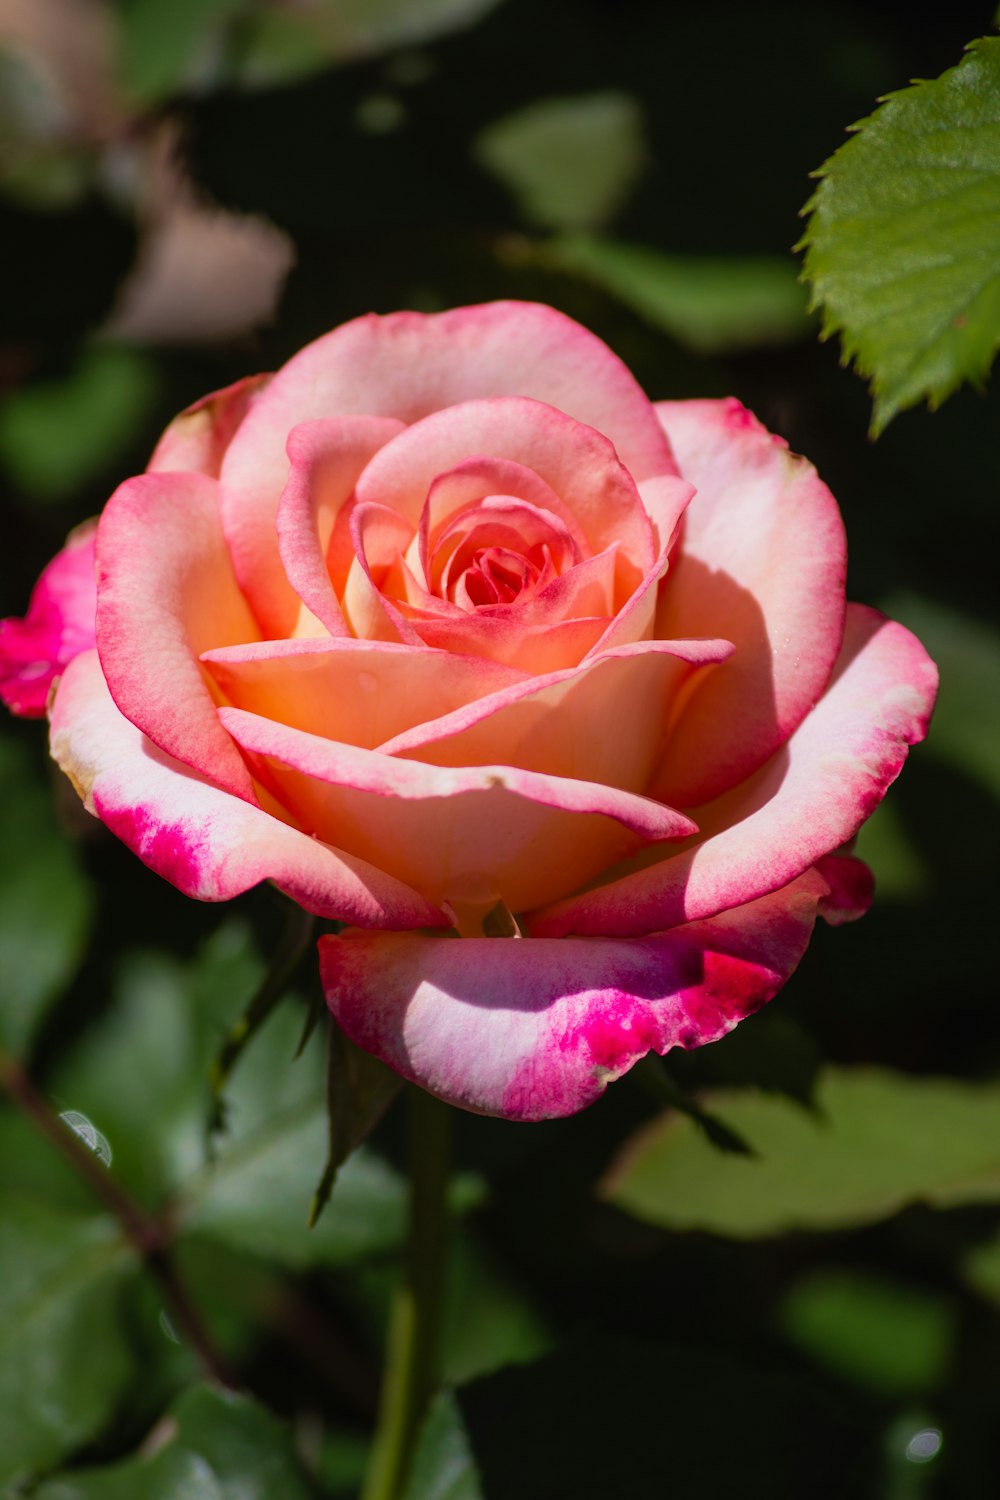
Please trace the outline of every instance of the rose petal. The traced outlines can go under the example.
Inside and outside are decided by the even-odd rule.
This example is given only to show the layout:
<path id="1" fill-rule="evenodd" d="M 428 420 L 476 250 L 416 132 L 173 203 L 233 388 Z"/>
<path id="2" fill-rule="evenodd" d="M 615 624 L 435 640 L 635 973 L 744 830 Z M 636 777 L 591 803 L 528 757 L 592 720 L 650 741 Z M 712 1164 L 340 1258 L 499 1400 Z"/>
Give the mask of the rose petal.
<path id="1" fill-rule="evenodd" d="M 432 901 L 460 904 L 502 900 L 514 911 L 532 906 L 593 875 L 643 842 L 686 836 L 696 825 L 670 808 L 604 785 L 554 776 L 542 776 L 500 764 L 453 768 L 423 765 L 314 736 L 237 709 L 222 708 L 219 717 L 250 760 L 259 781 L 288 809 L 297 825 L 368 860 L 426 893 Z"/>
<path id="2" fill-rule="evenodd" d="M 692 848 L 539 913 L 531 928 L 540 935 L 555 936 L 573 932 L 624 936 L 660 930 L 691 919 L 706 917 L 781 887 L 852 837 L 878 804 L 903 765 L 908 746 L 924 738 L 936 691 L 937 671 L 919 642 L 903 627 L 860 605 L 849 608 L 843 650 L 827 692 L 781 751 L 753 777 L 726 796 L 695 811 L 702 833 Z"/>
<path id="3" fill-rule="evenodd" d="M 26 717 L 44 717 L 51 685 L 62 670 L 80 652 L 94 646 L 96 599 L 96 582 L 94 557 L 97 522 L 90 520 L 71 533 L 64 548 L 46 566 L 33 589 L 25 619 L 11 618 L 0 621 L 0 698 L 14 714 Z"/>
<path id="4" fill-rule="evenodd" d="M 228 900 L 268 878 L 304 907 L 317 915 L 362 926 L 406 929 L 448 925 L 448 919 L 421 895 L 350 855 L 325 844 L 223 790 L 156 748 L 119 712 L 111 698 L 95 651 L 78 656 L 61 679 L 52 713 L 52 754 L 91 810 L 150 867 L 189 896 L 208 901 Z"/>
<path id="5" fill-rule="evenodd" d="M 217 478 L 229 444 L 251 407 L 271 377 L 265 374 L 244 378 L 195 402 L 173 419 L 160 438 L 148 465 L 148 472 L 173 471 L 199 472 Z"/>
<path id="6" fill-rule="evenodd" d="M 724 660 L 732 648 L 724 641 L 658 642 L 636 644 L 592 660 L 579 667 L 522 682 L 421 725 L 381 745 L 382 752 L 434 764 L 452 766 L 503 763 L 549 775 L 576 778 L 638 793 L 645 792 L 662 750 L 662 734 L 672 692 L 694 668 Z"/>
<path id="7" fill-rule="evenodd" d="M 206 649 L 259 639 L 259 630 L 235 582 L 218 517 L 218 482 L 201 475 L 168 472 L 139 476 L 120 486 L 107 505 L 100 521 L 97 546 L 98 597 L 97 642 L 104 674 L 118 708 L 159 747 L 239 797 L 256 800 L 242 757 L 218 721 L 216 707 L 197 658 Z"/>
<path id="8" fill-rule="evenodd" d="M 663 589 L 654 632 L 656 636 L 719 634 L 733 641 L 737 649 L 725 669 L 702 679 L 673 731 L 660 782 L 666 796 L 686 807 L 711 799 L 758 768 L 786 739 L 821 695 L 839 649 L 843 624 L 846 545 L 838 506 L 809 463 L 789 453 L 785 441 L 769 434 L 739 402 L 733 400 L 660 403 L 657 408 L 680 460 L 682 473 L 698 490 L 685 515 L 683 542 Z"/>
<path id="9" fill-rule="evenodd" d="M 450 1103 L 481 1113 L 528 1121 L 567 1115 L 584 1108 L 650 1049 L 662 1054 L 677 1045 L 689 1049 L 718 1039 L 773 996 L 794 970 L 805 949 L 827 885 L 811 871 L 785 889 L 716 918 L 643 939 L 439 939 L 409 935 L 354 934 L 320 939 L 321 975 L 329 1007 L 350 1038 L 402 1074 Z"/>
<path id="10" fill-rule="evenodd" d="M 484 397 L 515 395 L 541 400 L 606 435 L 635 480 L 676 472 L 668 441 L 647 398 L 622 362 L 595 336 L 552 308 L 527 303 L 501 302 L 430 315 L 410 312 L 360 318 L 337 329 L 303 349 L 274 377 L 228 451 L 223 471 L 223 509 L 239 578 L 251 598 L 286 594 L 282 612 L 264 623 L 269 634 L 289 634 L 297 609 L 294 594 L 283 578 L 274 543 L 274 516 L 288 472 L 285 445 L 288 433 L 299 422 L 342 414 L 367 414 L 414 422 L 443 407 Z"/>
<path id="11" fill-rule="evenodd" d="M 388 642 L 369 642 L 346 637 L 267 642 L 204 652 L 202 659 L 224 697 L 232 705 L 316 735 L 370 749 L 426 720 L 429 704 L 444 714 L 525 680 L 525 674 L 482 657 L 467 656 Z"/>
<path id="12" fill-rule="evenodd" d="M 290 471 L 277 512 L 279 551 L 287 578 L 308 610 L 332 635 L 344 636 L 348 629 L 331 581 L 326 557 L 338 514 L 351 495 L 358 476 L 375 452 L 402 429 L 402 424 L 387 418 L 343 417 L 301 424 L 293 429 L 288 441 Z M 267 600 L 251 600 L 256 612 L 267 617 L 270 607 Z M 296 634 L 308 633 L 301 616 L 294 628 Z"/>

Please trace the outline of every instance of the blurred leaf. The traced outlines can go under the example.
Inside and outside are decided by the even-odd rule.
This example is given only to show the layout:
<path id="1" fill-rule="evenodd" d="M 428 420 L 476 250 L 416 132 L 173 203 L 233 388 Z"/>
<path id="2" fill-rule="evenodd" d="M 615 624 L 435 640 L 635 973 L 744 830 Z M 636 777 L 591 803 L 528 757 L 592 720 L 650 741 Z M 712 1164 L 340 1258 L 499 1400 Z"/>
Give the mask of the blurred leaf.
<path id="1" fill-rule="evenodd" d="M 934 885 L 930 872 L 917 846 L 910 840 L 895 803 L 888 799 L 879 805 L 860 830 L 853 851 L 855 855 L 870 866 L 875 878 L 878 900 L 913 900 L 927 895 Z"/>
<path id="2" fill-rule="evenodd" d="M 149 1500 L 311 1500 L 312 1493 L 296 1461 L 283 1426 L 264 1407 L 246 1397 L 203 1385 L 187 1390 L 175 1403 L 168 1418 L 170 1436 L 155 1452 L 106 1467 L 83 1470 L 48 1482 L 36 1492 L 36 1500 Z"/>
<path id="3" fill-rule="evenodd" d="M 415 1454 L 411 1473 L 404 1495 L 404 1500 L 484 1500 L 484 1492 L 456 1396 L 450 1391 L 438 1397 L 431 1408 L 424 1425 Z"/>
<path id="4" fill-rule="evenodd" d="M 982 1297 L 1000 1307 L 1000 1234 L 995 1238 L 976 1246 L 965 1255 L 961 1263 L 961 1272 L 964 1281 Z"/>
<path id="5" fill-rule="evenodd" d="M 135 441 L 136 433 L 146 423 L 155 401 L 157 380 L 153 363 L 136 351 L 106 346 L 87 349 L 66 378 L 26 385 L 9 395 L 0 410 L 0 462 L 17 486 L 40 501 L 56 501 L 68 498 L 105 472 L 113 470 L 117 457 Z"/>
<path id="6" fill-rule="evenodd" d="M 62 993 L 81 961 L 92 919 L 92 896 L 75 849 L 58 828 L 48 791 L 26 752 L 12 740 L 0 739 L 0 800 L 5 811 L 0 829 L 0 973 L 3 977 L 3 999 L 0 1008 L 0 1042 L 16 1055 L 24 1057 L 49 1004 Z"/>
<path id="7" fill-rule="evenodd" d="M 865 1271 L 831 1268 L 812 1271 L 794 1285 L 777 1313 L 782 1328 L 794 1343 L 836 1374 L 877 1393 L 890 1396 L 913 1396 L 934 1388 L 946 1374 L 956 1332 L 954 1308 L 942 1296 Z"/>
<path id="8" fill-rule="evenodd" d="M 473 24 L 494 8 L 500 0 L 308 0 L 294 8 L 273 4 L 248 17 L 240 32 L 233 57 L 236 81 L 248 87 L 266 87 L 287 83 L 335 64 L 426 41 Z"/>
<path id="9" fill-rule="evenodd" d="M 57 81 L 28 54 L 4 48 L 0 38 L 0 180 L 5 194 L 43 209 L 58 209 L 77 202 L 87 190 L 94 168 L 94 152 L 82 144 L 71 140 L 70 109 L 60 95 Z"/>
<path id="10" fill-rule="evenodd" d="M 870 377 L 874 399 L 872 434 L 880 433 L 896 413 L 926 397 L 934 408 L 964 381 L 982 384 L 1000 339 L 1000 243 L 996 231 L 1000 205 L 1000 39 L 985 38 L 973 44 L 961 62 L 940 77 L 891 94 L 820 170 L 820 185 L 806 207 L 811 217 L 801 245 L 806 248 L 804 275 L 812 285 L 814 305 L 822 307 L 824 334 L 840 332 L 845 360 L 853 360 L 862 375 Z"/>
<path id="11" fill-rule="evenodd" d="M 122 1282 L 133 1267 L 130 1254 L 120 1239 L 117 1226 L 108 1218 L 73 1214 L 31 1201 L 7 1198 L 0 1219 L 0 1483 L 54 1464 L 103 1428 L 134 1373 L 118 1305 Z"/>
<path id="12" fill-rule="evenodd" d="M 405 1215 L 405 1184 L 383 1160 L 362 1148 L 342 1167 L 331 1203 L 315 1229 L 306 1227 L 309 1209 L 326 1151 L 327 1122 L 319 1101 L 276 1114 L 268 1122 L 238 1141 L 226 1141 L 220 1150 L 218 1164 L 189 1189 L 183 1213 L 188 1228 L 296 1270 L 315 1264 L 342 1265 L 396 1245 L 401 1239 Z"/>
<path id="13" fill-rule="evenodd" d="M 448 1384 L 464 1382 L 511 1363 L 521 1363 L 537 1358 L 548 1350 L 553 1341 L 544 1321 L 517 1287 L 486 1254 L 469 1232 L 459 1232 L 454 1238 L 449 1257 L 443 1332 L 443 1377 Z"/>
<path id="14" fill-rule="evenodd" d="M 1000 801 L 1000 631 L 934 601 L 903 593 L 886 600 L 884 610 L 916 633 L 938 665 L 941 679 L 938 700 L 927 743 L 927 753 L 947 762 L 970 776 Z"/>
<path id="15" fill-rule="evenodd" d="M 793 259 L 771 255 L 737 256 L 675 256 L 647 247 L 594 236 L 560 237 L 544 248 L 544 258 L 559 268 L 592 281 L 652 324 L 698 352 L 716 353 L 792 342 L 805 336 L 810 328 L 805 296 Z"/>
<path id="16" fill-rule="evenodd" d="M 217 68 L 221 49 L 221 33 L 225 23 L 247 8 L 247 0 L 126 0 L 120 7 L 122 81 L 128 97 L 138 104 L 148 106 L 159 102 L 183 86 L 200 82 L 204 73 L 210 78 Z"/>
<path id="17" fill-rule="evenodd" d="M 509 1369 L 464 1386 L 435 1404 L 423 1430 L 405 1500 L 584 1500 L 621 1496 L 633 1500 L 700 1500 L 704 1497 L 740 1496 L 740 1500 L 815 1500 L 850 1493 L 842 1487 L 848 1471 L 856 1478 L 861 1438 L 806 1381 L 778 1375 L 703 1351 L 622 1339 L 590 1338 L 530 1365 Z"/>
<path id="18" fill-rule="evenodd" d="M 604 92 L 571 97 L 541 100 L 500 119 L 479 134 L 473 144 L 473 154 L 478 163 L 498 177 L 515 198 L 525 219 L 542 227 L 567 230 L 595 228 L 610 220 L 628 197 L 645 164 L 646 150 L 640 108 L 631 94 Z"/>
<path id="19" fill-rule="evenodd" d="M 689 1119 L 673 1115 L 654 1123 L 628 1145 L 605 1182 L 605 1197 L 640 1219 L 671 1229 L 700 1229 L 737 1239 L 754 1239 L 797 1229 L 836 1229 L 877 1221 L 918 1200 L 941 1206 L 1000 1200 L 1000 1173 L 995 1142 L 1000 1131 L 1000 1087 L 866 1069 L 830 1069 L 820 1077 L 814 1114 L 779 1096 L 732 1090 L 707 1093 L 704 1103 L 741 1133 L 755 1150 L 754 1158 L 717 1154 Z"/>

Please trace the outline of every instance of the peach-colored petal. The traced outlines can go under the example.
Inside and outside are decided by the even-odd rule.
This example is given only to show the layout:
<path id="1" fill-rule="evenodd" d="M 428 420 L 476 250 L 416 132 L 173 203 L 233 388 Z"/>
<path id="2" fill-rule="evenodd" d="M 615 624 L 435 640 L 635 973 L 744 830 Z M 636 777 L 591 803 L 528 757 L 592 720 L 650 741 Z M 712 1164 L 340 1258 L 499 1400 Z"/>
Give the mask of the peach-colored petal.
<path id="1" fill-rule="evenodd" d="M 803 953 L 828 886 L 812 870 L 783 890 L 715 918 L 642 939 L 440 939 L 410 935 L 352 934 L 320 940 L 321 974 L 329 1006 L 348 1036 L 405 1076 L 449 1102 L 480 1113 L 527 1121 L 569 1115 L 587 1106 L 650 1049 L 663 1054 L 675 1046 L 693 1048 L 718 1039 L 771 998 L 793 972 Z"/>
<path id="2" fill-rule="evenodd" d="M 514 685 L 400 735 L 382 745 L 383 752 L 437 765 L 462 766 L 502 763 L 549 775 L 575 778 L 643 794 L 662 751 L 662 735 L 672 693 L 693 669 L 725 660 L 732 647 L 724 641 L 642 642 L 589 661 L 583 666 Z"/>
<path id="3" fill-rule="evenodd" d="M 924 738 L 936 691 L 937 671 L 920 644 L 906 629 L 859 605 L 848 608 L 844 646 L 828 690 L 782 751 L 736 790 L 694 812 L 702 832 L 690 848 L 538 914 L 531 928 L 540 935 L 579 933 L 625 936 L 660 930 L 688 920 L 710 916 L 784 886 L 823 857 L 841 848 L 872 812 L 903 765 L 908 746 Z"/>
<path id="4" fill-rule="evenodd" d="M 11 618 L 0 621 L 0 698 L 14 714 L 26 717 L 44 717 L 50 688 L 61 671 L 80 652 L 94 646 L 96 587 L 94 554 L 97 523 L 90 520 L 71 533 L 63 549 L 46 566 L 33 589 L 25 619 Z"/>
<path id="5" fill-rule="evenodd" d="M 265 387 L 270 377 L 264 374 L 244 378 L 195 402 L 173 419 L 160 438 L 148 465 L 148 472 L 172 471 L 199 472 L 212 477 L 218 477 L 227 448 L 254 401 Z"/>
<path id="6" fill-rule="evenodd" d="M 784 441 L 769 434 L 737 400 L 660 403 L 657 408 L 679 457 L 682 472 L 698 489 L 684 517 L 683 541 L 663 588 L 654 632 L 656 636 L 718 634 L 732 640 L 737 650 L 725 668 L 700 680 L 673 731 L 660 779 L 664 794 L 683 805 L 695 805 L 716 796 L 758 768 L 786 740 L 822 693 L 841 643 L 847 549 L 837 504 L 810 464 L 790 454 Z"/>
<path id="7" fill-rule="evenodd" d="M 120 486 L 107 505 L 100 521 L 97 545 L 98 602 L 97 643 L 107 684 L 120 710 L 160 748 L 242 798 L 256 799 L 250 778 L 240 754 L 222 727 L 198 657 L 206 649 L 259 639 L 259 629 L 235 581 L 218 518 L 218 482 L 200 474 L 163 472 L 139 476 Z"/>
<path id="8" fill-rule="evenodd" d="M 388 642 L 372 642 L 345 637 L 266 642 L 205 652 L 201 658 L 228 704 L 329 739 L 371 748 L 424 722 L 429 712 L 446 713 L 526 680 L 525 674 L 490 660 Z"/>
<path id="9" fill-rule="evenodd" d="M 274 378 L 228 453 L 222 474 L 227 533 L 232 543 L 238 578 L 253 597 L 286 594 L 282 612 L 266 623 L 270 634 L 288 634 L 296 612 L 294 595 L 283 579 L 274 543 L 274 517 L 288 471 L 285 445 L 289 431 L 300 422 L 334 415 L 365 414 L 415 422 L 436 410 L 470 400 L 514 394 L 546 403 L 606 435 L 636 481 L 677 472 L 667 439 L 645 395 L 623 364 L 599 339 L 559 312 L 534 303 L 500 302 L 429 315 L 410 312 L 360 318 L 335 330 L 300 351 Z"/>
<path id="10" fill-rule="evenodd" d="M 634 482 L 606 436 L 537 401 L 516 397 L 470 400 L 432 414 L 409 427 L 377 453 L 357 482 L 357 499 L 393 506 L 416 530 L 433 481 L 473 457 L 508 460 L 531 470 L 553 491 L 573 517 L 592 554 L 618 546 L 621 603 L 626 598 L 656 556 L 651 526 Z"/>
<path id="11" fill-rule="evenodd" d="M 424 892 L 433 902 L 455 905 L 503 899 L 513 911 L 532 905 L 593 875 L 643 842 L 686 836 L 696 826 L 673 809 L 604 785 L 534 773 L 499 764 L 453 768 L 423 765 L 311 735 L 240 710 L 223 708 L 219 715 L 248 758 L 260 783 L 289 810 L 296 824 L 368 860 Z"/>
<path id="12" fill-rule="evenodd" d="M 402 429 L 402 424 L 389 418 L 341 417 L 300 424 L 291 432 L 288 442 L 290 473 L 279 504 L 276 521 L 280 555 L 287 578 L 306 608 L 332 635 L 347 634 L 343 613 L 331 582 L 327 558 L 337 516 L 350 497 L 359 474 L 376 451 Z M 253 601 L 256 611 L 265 617 L 269 612 L 267 600 Z M 297 633 L 304 633 L 301 620 L 296 623 Z"/>
<path id="13" fill-rule="evenodd" d="M 327 845 L 225 791 L 157 748 L 120 714 L 108 692 L 95 651 L 77 656 L 60 681 L 52 713 L 52 754 L 89 808 L 153 870 L 190 896 L 207 901 L 229 900 L 264 880 L 271 880 L 310 912 L 357 925 L 401 929 L 448 925 L 448 919 L 422 896 L 360 860 Z"/>

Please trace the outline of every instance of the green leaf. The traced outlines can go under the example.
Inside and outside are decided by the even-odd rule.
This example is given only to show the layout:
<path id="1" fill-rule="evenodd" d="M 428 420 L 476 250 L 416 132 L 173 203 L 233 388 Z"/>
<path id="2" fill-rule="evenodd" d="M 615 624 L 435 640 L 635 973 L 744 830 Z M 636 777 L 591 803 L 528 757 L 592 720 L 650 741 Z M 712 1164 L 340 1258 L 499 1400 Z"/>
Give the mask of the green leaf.
<path id="1" fill-rule="evenodd" d="M 984 1243 L 976 1246 L 966 1254 L 961 1263 L 961 1272 L 964 1280 L 976 1293 L 1000 1308 L 1000 1235 Z"/>
<path id="2" fill-rule="evenodd" d="M 927 743 L 927 753 L 952 765 L 982 785 L 994 797 L 1000 801 L 1000 634 L 996 629 L 936 602 L 908 594 L 898 594 L 884 602 L 885 611 L 915 632 L 939 666 L 941 679 L 938 699 Z"/>
<path id="3" fill-rule="evenodd" d="M 263 1407 L 246 1397 L 200 1385 L 185 1392 L 174 1405 L 167 1420 L 171 1437 L 151 1454 L 105 1467 L 88 1469 L 50 1481 L 37 1490 L 35 1500 L 147 1500 L 309 1500 L 312 1493 L 296 1461 L 284 1427 Z"/>
<path id="4" fill-rule="evenodd" d="M 5 1198 L 0 1225 L 0 1484 L 51 1466 L 102 1429 L 134 1374 L 119 1306 L 123 1280 L 131 1273 L 134 1264 L 114 1222 L 107 1218 L 71 1213 L 26 1200 Z"/>
<path id="5" fill-rule="evenodd" d="M 733 1090 L 707 1093 L 703 1102 L 749 1141 L 756 1156 L 718 1155 L 691 1121 L 674 1115 L 659 1119 L 631 1142 L 605 1181 L 605 1195 L 619 1207 L 648 1222 L 670 1229 L 703 1230 L 736 1239 L 756 1239 L 796 1229 L 840 1229 L 877 1221 L 918 1200 L 941 1206 L 1000 1200 L 1000 1087 L 945 1079 L 909 1076 L 877 1069 L 827 1069 L 818 1081 L 814 1113 L 780 1096 Z"/>
<path id="6" fill-rule="evenodd" d="M 479 134 L 472 146 L 474 158 L 507 187 L 527 220 L 542 227 L 567 230 L 595 228 L 609 221 L 628 198 L 647 157 L 640 108 L 630 94 L 610 91 L 572 97 L 540 100 L 495 122 Z"/>
<path id="7" fill-rule="evenodd" d="M 792 342 L 805 336 L 810 330 L 806 295 L 798 280 L 794 260 L 780 256 L 676 256 L 648 247 L 595 236 L 570 236 L 557 238 L 543 249 L 544 259 L 558 268 L 592 281 L 658 328 L 700 353 L 717 353 Z"/>
<path id="8" fill-rule="evenodd" d="M 210 80 L 217 71 L 223 25 L 247 7 L 247 0 L 127 0 L 120 10 L 121 70 L 123 83 L 129 97 L 138 104 L 148 106 L 159 102 L 181 87 Z"/>
<path id="9" fill-rule="evenodd" d="M 245 87 L 267 87 L 292 81 L 333 65 L 424 42 L 475 23 L 493 9 L 500 0 L 315 0 L 311 5 L 296 8 L 271 6 L 249 16 L 240 31 L 233 59 L 236 80 Z"/>
<path id="10" fill-rule="evenodd" d="M 898 412 L 927 398 L 933 409 L 964 381 L 983 383 L 1000 338 L 1000 39 L 987 37 L 973 44 L 961 62 L 938 78 L 889 95 L 871 117 L 852 128 L 857 133 L 820 168 L 820 185 L 806 207 L 811 217 L 801 245 L 806 248 L 804 275 L 812 285 L 814 305 L 822 307 L 824 335 L 840 332 L 844 353 L 870 381 L 874 397 L 872 432 L 876 436 Z"/>
<path id="11" fill-rule="evenodd" d="M 458 1402 L 453 1393 L 447 1392 L 437 1398 L 426 1419 L 414 1457 L 412 1469 L 403 1500 L 484 1500 L 484 1492 Z"/>
<path id="12" fill-rule="evenodd" d="M 83 955 L 93 913 L 92 896 L 75 850 L 56 822 L 48 789 L 27 754 L 13 741 L 0 738 L 0 800 L 5 811 L 0 829 L 0 972 L 3 976 L 3 1002 L 0 1006 L 0 1043 L 13 1053 L 24 1057 L 50 1002 L 58 997 L 74 974 Z"/>
<path id="13" fill-rule="evenodd" d="M 931 873 L 919 849 L 909 836 L 895 804 L 890 799 L 881 803 L 860 830 L 852 853 L 871 867 L 873 871 L 879 903 L 891 900 L 907 901 L 926 897 L 934 886 Z"/>
<path id="14" fill-rule="evenodd" d="M 945 1375 L 954 1342 L 956 1320 L 954 1307 L 939 1295 L 862 1270 L 821 1267 L 794 1284 L 779 1310 L 779 1322 L 791 1341 L 835 1373 L 878 1394 L 899 1397 L 920 1395 L 934 1388 Z"/>
<path id="15" fill-rule="evenodd" d="M 537 1358 L 548 1350 L 553 1340 L 541 1316 L 518 1288 L 491 1259 L 468 1231 L 461 1229 L 454 1236 L 449 1256 L 442 1333 L 442 1355 L 443 1379 L 449 1384 L 464 1382 L 511 1363 L 523 1363 Z"/>
<path id="16" fill-rule="evenodd" d="M 86 350 L 73 370 L 63 378 L 25 385 L 8 396 L 0 410 L 0 463 L 16 485 L 39 501 L 59 501 L 73 495 L 85 485 L 112 470 L 119 455 L 135 442 L 137 431 L 142 431 L 156 399 L 155 366 L 140 352 L 103 345 Z"/>
<path id="17" fill-rule="evenodd" d="M 331 1017 L 328 1022 L 327 1049 L 326 1097 L 328 1136 L 326 1163 L 310 1208 L 309 1227 L 314 1228 L 327 1204 L 341 1167 L 355 1149 L 366 1139 L 402 1086 L 402 1079 L 378 1059 L 354 1045 Z"/>

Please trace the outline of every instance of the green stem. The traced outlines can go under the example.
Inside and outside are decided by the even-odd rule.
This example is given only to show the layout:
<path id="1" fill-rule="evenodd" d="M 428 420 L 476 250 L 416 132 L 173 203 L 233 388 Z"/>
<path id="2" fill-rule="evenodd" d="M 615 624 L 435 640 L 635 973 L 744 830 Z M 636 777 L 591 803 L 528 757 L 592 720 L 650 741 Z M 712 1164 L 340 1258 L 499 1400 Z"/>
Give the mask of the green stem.
<path id="1" fill-rule="evenodd" d="M 359 1500 L 400 1500 L 410 1465 L 415 1439 L 436 1382 L 442 1302 L 448 1241 L 447 1195 L 451 1152 L 451 1118 L 449 1108 L 421 1090 L 410 1089 L 410 1174 L 409 1239 L 402 1274 L 391 1308 L 387 1353 L 376 1428 L 366 1481 Z"/>

